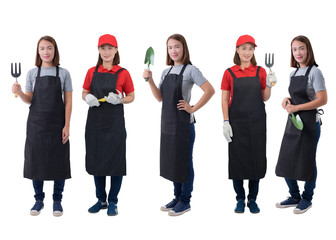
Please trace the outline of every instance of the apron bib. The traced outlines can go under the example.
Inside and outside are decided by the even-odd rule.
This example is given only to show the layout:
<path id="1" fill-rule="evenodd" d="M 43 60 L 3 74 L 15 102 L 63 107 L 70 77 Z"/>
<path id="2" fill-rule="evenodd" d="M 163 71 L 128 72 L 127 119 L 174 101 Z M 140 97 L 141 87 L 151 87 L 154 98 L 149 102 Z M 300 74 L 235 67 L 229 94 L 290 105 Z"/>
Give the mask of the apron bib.
<path id="1" fill-rule="evenodd" d="M 41 68 L 38 69 L 38 73 L 36 79 L 32 101 L 30 108 L 27 124 L 27 135 L 25 147 L 24 177 L 34 180 L 61 180 L 71 178 L 70 169 L 70 163 L 69 140 L 64 145 L 62 142 L 62 133 L 65 123 L 65 108 L 62 97 L 62 93 L 61 82 L 59 76 L 59 69 L 57 65 L 56 70 L 56 76 L 46 76 L 40 77 Z"/>
<path id="2" fill-rule="evenodd" d="M 281 146 L 278 161 L 276 168 L 276 175 L 290 179 L 306 181 L 310 182 L 314 180 L 315 176 L 315 156 L 316 122 L 316 109 L 305 111 L 300 111 L 294 114 L 299 114 L 304 126 L 301 131 L 296 128 L 288 116 L 288 118 L 286 127 Z M 307 70 L 305 76 L 295 76 L 297 71 L 294 74 L 291 78 L 289 89 L 292 104 L 296 105 L 310 102 L 306 91 L 309 73 L 312 67 L 311 65 Z"/>
<path id="3" fill-rule="evenodd" d="M 190 114 L 185 111 L 178 110 L 177 107 L 179 100 L 183 100 L 182 91 L 183 73 L 187 65 L 184 65 L 179 75 L 175 74 L 170 74 L 171 68 L 165 77 L 160 89 L 162 96 L 161 132 L 160 153 L 160 176 L 174 182 L 186 182 L 188 178 L 189 158 L 190 127 Z"/>
<path id="4" fill-rule="evenodd" d="M 123 104 L 114 105 L 104 101 L 99 107 L 90 107 L 88 111 L 85 134 L 86 148 L 86 171 L 90 174 L 96 176 L 122 176 L 126 175 L 126 135 Z M 115 74 L 98 72 L 98 67 L 96 67 L 91 84 L 91 93 L 98 99 L 102 98 L 112 92 L 116 93 L 116 86 L 118 75 L 118 73 L 124 69 L 119 69 Z"/>
<path id="5" fill-rule="evenodd" d="M 241 180 L 244 179 L 256 180 L 264 177 L 266 173 L 266 117 L 265 106 L 261 94 L 261 90 L 259 76 L 258 76 L 260 67 L 258 67 L 256 77 L 245 77 L 237 78 L 232 71 L 228 69 L 233 78 L 233 97 L 231 105 L 229 108 L 229 118 L 233 133 L 232 141 L 229 145 L 229 179 Z"/>

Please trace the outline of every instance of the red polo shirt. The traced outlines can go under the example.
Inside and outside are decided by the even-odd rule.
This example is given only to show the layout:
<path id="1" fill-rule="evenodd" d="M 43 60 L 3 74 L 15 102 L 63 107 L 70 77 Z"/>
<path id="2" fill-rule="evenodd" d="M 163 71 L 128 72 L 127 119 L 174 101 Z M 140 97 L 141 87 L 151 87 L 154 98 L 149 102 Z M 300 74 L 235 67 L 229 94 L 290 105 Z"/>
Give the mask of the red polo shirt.
<path id="1" fill-rule="evenodd" d="M 246 77 L 252 77 L 256 76 L 258 66 L 251 64 L 248 68 L 242 69 L 241 69 L 239 65 L 236 65 L 230 68 L 234 74 L 237 78 Z M 222 80 L 221 87 L 222 90 L 227 90 L 231 92 L 231 94 L 229 106 L 230 106 L 232 101 L 233 95 L 233 78 L 229 71 L 225 70 Z M 266 76 L 267 76 L 266 72 L 264 68 L 260 67 L 259 74 L 257 75 L 259 75 L 261 90 L 264 90 L 266 87 Z"/>
<path id="2" fill-rule="evenodd" d="M 125 69 L 118 73 L 117 83 L 116 85 L 116 89 L 123 93 L 128 94 L 134 92 L 134 86 L 130 75 L 128 71 Z M 94 72 L 96 67 L 91 67 L 87 72 L 83 86 L 83 89 L 90 91 L 90 87 Z M 98 72 L 105 73 L 111 73 L 113 74 L 117 72 L 117 71 L 122 68 L 118 65 L 113 66 L 111 70 L 109 70 L 100 65 L 98 68 Z"/>

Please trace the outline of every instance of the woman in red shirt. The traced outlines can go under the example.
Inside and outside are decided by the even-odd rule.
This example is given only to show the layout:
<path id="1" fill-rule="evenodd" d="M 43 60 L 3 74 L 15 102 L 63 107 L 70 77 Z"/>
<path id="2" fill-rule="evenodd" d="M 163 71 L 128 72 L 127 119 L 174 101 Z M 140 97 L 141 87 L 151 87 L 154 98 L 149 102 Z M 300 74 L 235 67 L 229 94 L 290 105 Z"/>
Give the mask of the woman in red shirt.
<path id="1" fill-rule="evenodd" d="M 224 120 L 223 132 L 226 139 L 229 143 L 229 178 L 233 180 L 234 189 L 236 193 L 237 205 L 235 209 L 235 213 L 243 213 L 245 208 L 245 191 L 243 185 L 243 179 L 249 179 L 249 192 L 247 205 L 252 213 L 259 213 L 260 210 L 256 202 L 259 186 L 259 180 L 265 176 L 266 170 L 266 117 L 264 101 L 270 99 L 272 83 L 276 83 L 276 78 L 274 73 L 270 73 L 266 78 L 266 71 L 262 67 L 258 66 L 254 55 L 254 51 L 256 46 L 254 38 L 248 35 L 243 35 L 237 40 L 234 61 L 236 65 L 226 70 L 223 77 L 221 86 L 222 92 L 222 108 Z"/>
<path id="2" fill-rule="evenodd" d="M 96 188 L 96 196 L 99 201 L 87 210 L 91 213 L 96 213 L 103 209 L 108 208 L 107 213 L 110 217 L 118 214 L 117 205 L 118 199 L 117 197 L 120 190 L 123 176 L 126 175 L 126 135 L 123 104 L 131 103 L 134 99 L 134 86 L 130 75 L 127 70 L 119 66 L 120 60 L 117 41 L 114 36 L 107 34 L 99 37 L 98 48 L 99 53 L 97 65 L 89 69 L 86 76 L 83 87 L 82 97 L 90 107 L 88 112 L 85 135 L 86 145 L 86 169 L 89 174 L 94 175 L 94 179 Z M 105 190 L 106 176 L 111 176 L 111 185 L 108 197 Z"/>

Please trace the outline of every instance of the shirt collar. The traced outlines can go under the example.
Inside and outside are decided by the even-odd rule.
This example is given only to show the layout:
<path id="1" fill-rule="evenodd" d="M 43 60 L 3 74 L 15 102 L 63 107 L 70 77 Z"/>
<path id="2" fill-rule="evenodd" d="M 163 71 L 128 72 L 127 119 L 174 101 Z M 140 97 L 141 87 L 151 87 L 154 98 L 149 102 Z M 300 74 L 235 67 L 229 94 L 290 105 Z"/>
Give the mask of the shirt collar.
<path id="1" fill-rule="evenodd" d="M 122 68 L 118 65 L 114 65 L 112 68 L 112 69 L 109 70 L 105 68 L 101 65 L 98 67 L 98 71 L 101 72 L 105 72 L 114 73 L 118 71 L 120 69 Z"/>
<path id="2" fill-rule="evenodd" d="M 249 71 L 254 71 L 256 66 L 254 66 L 251 62 L 251 65 L 247 68 L 244 69 L 244 70 L 239 67 L 241 66 L 237 65 L 233 66 L 232 70 L 234 71 L 232 72 L 244 71 L 248 70 Z"/>

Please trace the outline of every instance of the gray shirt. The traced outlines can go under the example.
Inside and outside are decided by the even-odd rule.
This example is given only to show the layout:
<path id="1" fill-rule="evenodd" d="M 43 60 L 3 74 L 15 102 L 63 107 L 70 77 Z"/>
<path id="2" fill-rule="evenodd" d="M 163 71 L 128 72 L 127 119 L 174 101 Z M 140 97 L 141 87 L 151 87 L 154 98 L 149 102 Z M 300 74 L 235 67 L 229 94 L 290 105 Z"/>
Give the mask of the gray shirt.
<path id="1" fill-rule="evenodd" d="M 315 66 L 313 66 L 308 76 L 307 89 L 307 94 L 309 99 L 312 100 L 316 99 L 316 92 L 322 91 L 326 90 L 325 81 L 321 71 Z M 307 70 L 308 70 L 308 65 L 307 67 L 301 68 L 300 67 L 295 75 L 296 76 L 303 76 L 305 75 Z M 294 70 L 290 75 L 291 78 L 294 74 L 296 70 Z M 319 118 L 319 114 L 317 114 L 317 117 L 316 119 L 318 122 Z"/>
<path id="2" fill-rule="evenodd" d="M 189 103 L 190 103 L 191 95 L 191 91 L 194 84 L 195 84 L 200 87 L 203 83 L 207 81 L 199 69 L 193 65 L 188 64 L 185 69 L 184 74 L 183 72 L 182 92 L 183 100 L 184 100 Z M 171 69 L 170 74 L 180 74 L 181 71 L 183 67 L 183 65 L 179 65 L 177 66 L 173 66 L 172 71 Z M 166 68 L 163 72 L 161 76 L 161 80 L 159 84 L 158 88 L 160 88 L 162 83 L 170 68 Z M 193 114 L 191 114 L 191 122 L 195 121 L 194 120 Z"/>
<path id="3" fill-rule="evenodd" d="M 73 91 L 72 86 L 72 82 L 70 74 L 66 69 L 59 67 L 59 75 L 61 82 L 62 91 L 64 92 L 69 91 Z M 29 92 L 34 92 L 34 88 L 37 75 L 38 71 L 37 67 L 32 69 L 27 73 L 26 82 L 26 91 Z M 40 77 L 47 76 L 56 76 L 56 67 L 46 68 L 41 67 Z"/>
<path id="4" fill-rule="evenodd" d="M 325 81 L 321 71 L 315 66 L 313 66 L 308 76 L 307 89 L 307 94 L 310 100 L 312 100 L 316 99 L 316 92 L 326 90 Z M 303 76 L 305 75 L 307 70 L 308 70 L 308 67 L 303 67 L 305 68 L 299 68 L 295 76 Z M 290 75 L 291 78 L 294 74 L 296 70 L 294 70 Z"/>

